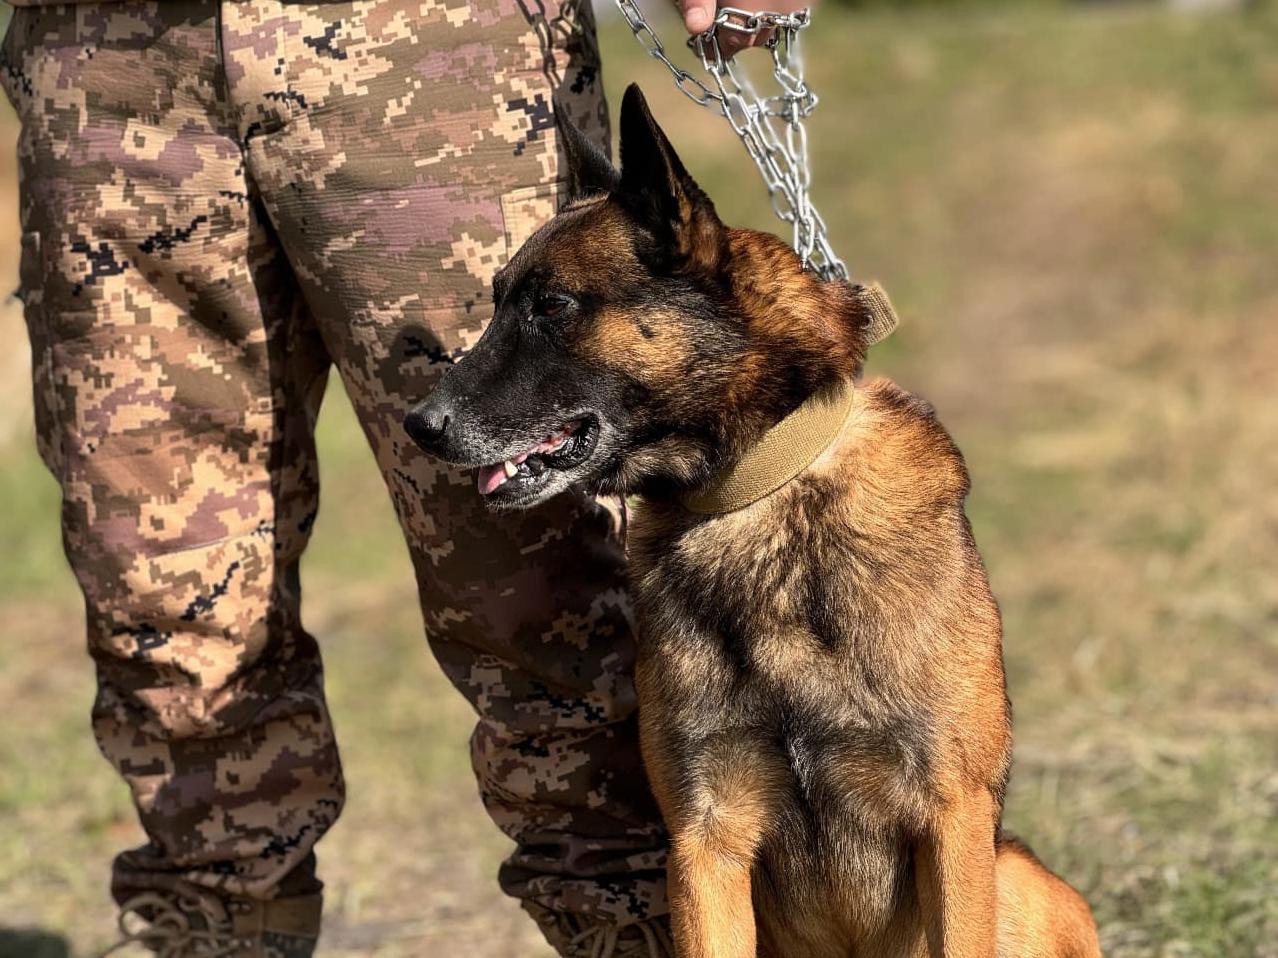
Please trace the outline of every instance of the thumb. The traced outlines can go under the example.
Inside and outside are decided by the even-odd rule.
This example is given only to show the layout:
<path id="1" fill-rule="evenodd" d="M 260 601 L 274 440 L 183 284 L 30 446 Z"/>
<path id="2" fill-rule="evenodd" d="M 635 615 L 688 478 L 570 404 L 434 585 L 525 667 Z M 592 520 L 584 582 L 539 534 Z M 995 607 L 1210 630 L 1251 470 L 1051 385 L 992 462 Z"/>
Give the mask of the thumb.
<path id="1" fill-rule="evenodd" d="M 708 29 L 713 23 L 716 6 L 715 0 L 679 0 L 679 3 L 685 26 L 690 34 L 699 34 Z"/>

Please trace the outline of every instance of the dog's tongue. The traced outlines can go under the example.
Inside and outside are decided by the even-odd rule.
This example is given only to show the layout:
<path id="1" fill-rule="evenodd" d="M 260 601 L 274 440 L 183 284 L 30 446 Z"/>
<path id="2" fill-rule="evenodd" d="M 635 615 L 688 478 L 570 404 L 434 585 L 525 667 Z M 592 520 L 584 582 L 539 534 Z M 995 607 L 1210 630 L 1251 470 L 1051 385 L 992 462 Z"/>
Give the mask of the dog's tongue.
<path id="1" fill-rule="evenodd" d="M 477 474 L 477 487 L 480 494 L 486 496 L 490 494 L 501 485 L 505 478 L 504 463 L 497 464 L 480 467 Z"/>

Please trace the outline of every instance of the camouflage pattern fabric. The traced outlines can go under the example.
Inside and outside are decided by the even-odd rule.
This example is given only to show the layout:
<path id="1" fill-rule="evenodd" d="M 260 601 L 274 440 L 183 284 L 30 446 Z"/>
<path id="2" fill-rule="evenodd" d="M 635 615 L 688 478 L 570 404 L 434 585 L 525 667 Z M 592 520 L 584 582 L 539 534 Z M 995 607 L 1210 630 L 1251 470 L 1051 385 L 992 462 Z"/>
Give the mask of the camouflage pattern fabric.
<path id="1" fill-rule="evenodd" d="M 555 89 L 574 121 L 606 143 L 607 119 L 588 9 L 582 35 L 544 28 L 560 11 L 503 0 L 289 4 L 275 0 L 127 2 L 19 8 L 4 42 L 0 74 L 21 119 L 22 288 L 33 349 L 37 430 L 42 456 L 62 486 L 65 547 L 86 599 L 88 640 L 99 678 L 92 723 L 102 751 L 129 784 L 150 843 L 116 859 L 115 897 L 190 886 L 259 899 L 316 892 L 313 847 L 342 810 L 343 777 L 323 694 L 319 649 L 300 624 L 298 566 L 319 504 L 313 429 L 331 363 L 336 365 L 360 417 L 412 549 L 431 649 L 480 716 L 471 746 L 482 797 L 495 822 L 519 844 L 499 876 L 553 937 L 559 924 L 626 924 L 664 913 L 664 835 L 637 756 L 630 616 L 611 519 L 596 503 L 566 497 L 529 514 L 489 516 L 468 475 L 440 468 L 417 452 L 400 428 L 403 414 L 478 337 L 491 312 L 489 279 L 555 205 L 560 161 L 550 103 Z M 549 60 L 538 36 L 555 37 Z"/>

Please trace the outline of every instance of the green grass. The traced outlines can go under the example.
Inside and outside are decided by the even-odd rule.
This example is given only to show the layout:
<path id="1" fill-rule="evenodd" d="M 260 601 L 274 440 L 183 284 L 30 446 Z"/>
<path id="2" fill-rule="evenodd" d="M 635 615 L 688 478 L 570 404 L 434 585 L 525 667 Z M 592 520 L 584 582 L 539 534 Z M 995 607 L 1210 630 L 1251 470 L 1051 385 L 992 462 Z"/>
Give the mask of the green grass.
<path id="1" fill-rule="evenodd" d="M 4 447 L 4 467 L 0 472 L 0 538 L 10 556 L 21 556 L 22 562 L 6 563 L 5 574 L 0 577 L 0 604 L 24 597 L 53 596 L 60 594 L 69 574 L 62 551 L 57 521 L 60 499 L 57 485 L 33 451 L 24 448 L 19 455 L 11 443 Z"/>
<path id="2" fill-rule="evenodd" d="M 1267 5 L 1215 16 L 1183 16 L 1152 6 L 822 10 L 808 40 L 809 75 L 822 100 L 811 130 L 817 201 L 854 273 L 883 280 L 905 320 L 901 332 L 872 356 L 871 374 L 889 374 L 932 401 L 966 453 L 974 481 L 969 511 L 1003 611 L 1018 750 L 1005 822 L 1093 902 L 1110 958 L 1278 958 L 1278 453 L 1274 374 L 1278 362 L 1278 134 L 1272 105 L 1278 92 L 1278 15 Z M 506 846 L 478 808 L 465 752 L 469 710 L 440 677 L 422 639 L 410 569 L 382 487 L 345 400 L 334 387 L 321 421 L 322 510 L 304 572 L 307 624 L 321 637 L 351 791 L 347 814 L 319 850 L 331 902 L 326 954 L 535 956 L 536 933 L 495 890 L 492 873 Z M 0 442 L 0 537 L 9 558 L 0 588 L 0 699 L 7 703 L 0 746 L 0 924 L 66 936 L 77 955 L 107 940 L 111 915 L 103 890 L 110 853 L 136 837 L 125 793 L 95 753 L 86 722 L 92 687 L 74 588 L 58 553 L 55 494 L 22 431 Z M 612 102 L 628 79 L 639 79 L 672 139 L 730 222 L 774 228 L 754 172 L 731 136 L 681 98 L 615 21 L 603 37 Z M 0 936 L 0 955 L 60 954 L 58 941 Z M 0 316 L 11 343 L 22 337 L 13 311 Z M 27 415 L 20 389 L 5 404 Z"/>

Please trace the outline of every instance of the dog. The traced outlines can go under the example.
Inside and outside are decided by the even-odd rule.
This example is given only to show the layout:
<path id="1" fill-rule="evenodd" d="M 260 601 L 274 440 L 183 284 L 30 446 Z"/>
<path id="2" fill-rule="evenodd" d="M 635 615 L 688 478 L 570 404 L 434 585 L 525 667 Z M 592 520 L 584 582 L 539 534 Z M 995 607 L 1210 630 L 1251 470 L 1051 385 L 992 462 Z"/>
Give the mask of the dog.
<path id="1" fill-rule="evenodd" d="M 529 508 L 574 486 L 637 499 L 627 538 L 639 631 L 636 678 L 643 757 L 672 841 L 668 868 L 673 937 L 680 958 L 820 958 L 918 956 L 1090 958 L 1101 953 L 1086 901 L 999 827 L 1012 747 L 998 613 L 963 507 L 969 483 L 963 458 L 929 406 L 886 381 L 857 383 L 877 316 L 872 289 L 815 277 L 783 241 L 767 233 L 725 227 L 658 127 L 637 87 L 629 87 L 621 107 L 621 170 L 570 125 L 561 128 L 572 199 L 513 255 L 494 280 L 495 317 L 475 346 L 406 417 L 406 429 L 423 449 L 453 464 L 478 468 L 478 492 L 495 509 Z"/>

